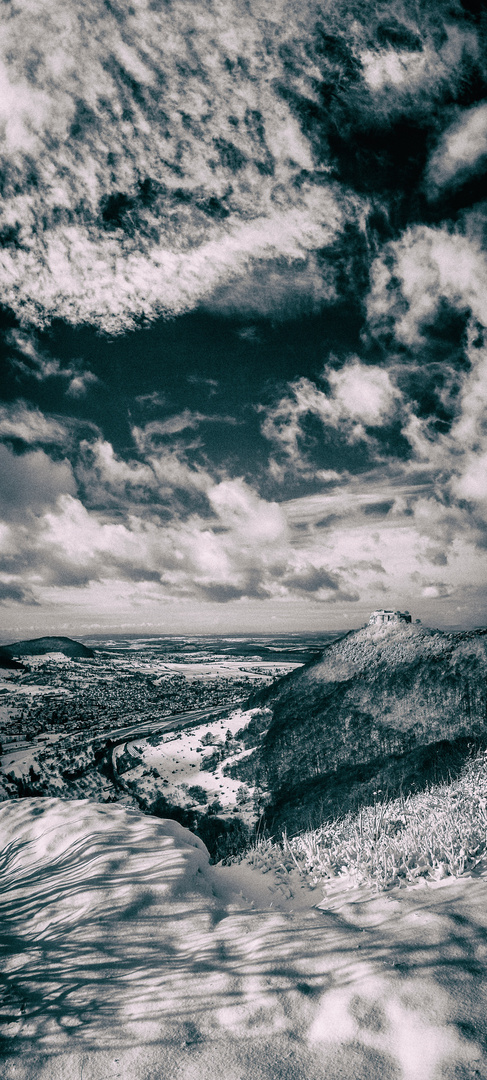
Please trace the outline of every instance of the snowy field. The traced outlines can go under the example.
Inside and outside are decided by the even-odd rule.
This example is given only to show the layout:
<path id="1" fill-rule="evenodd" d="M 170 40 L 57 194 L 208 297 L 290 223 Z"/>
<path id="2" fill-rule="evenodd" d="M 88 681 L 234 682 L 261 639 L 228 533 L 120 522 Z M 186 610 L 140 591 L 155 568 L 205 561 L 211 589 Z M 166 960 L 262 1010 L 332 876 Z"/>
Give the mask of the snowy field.
<path id="1" fill-rule="evenodd" d="M 447 1080 L 485 1077 L 486 996 L 485 955 L 487 884 L 484 877 L 376 897 L 339 888 L 325 900 L 309 890 L 289 899 L 272 870 L 264 876 L 258 866 L 210 867 L 204 844 L 175 822 L 158 820 L 119 806 L 45 799 L 27 799 L 1 804 L 1 906 L 4 954 L 2 1026 L 3 1078 L 7 1080 L 161 1080 L 345 1080 Z"/>
<path id="2" fill-rule="evenodd" d="M 255 710 L 243 711 L 239 708 L 232 711 L 228 717 L 201 724 L 195 728 L 162 735 L 156 740 L 136 740 L 117 746 L 113 754 L 115 768 L 127 751 L 134 760 L 140 759 L 140 764 L 123 773 L 123 781 L 131 780 L 136 782 L 138 794 L 146 798 L 153 798 L 161 790 L 166 798 L 181 806 L 195 805 L 195 800 L 191 796 L 191 789 L 198 788 L 205 792 L 208 803 L 218 800 L 222 812 L 233 810 L 238 800 L 240 817 L 253 824 L 255 819 L 252 803 L 253 789 L 225 774 L 224 768 L 249 754 L 251 750 L 244 750 L 234 754 L 227 750 L 224 759 L 211 770 L 204 767 L 205 763 L 219 747 L 224 747 L 227 732 L 233 736 L 249 722 Z"/>

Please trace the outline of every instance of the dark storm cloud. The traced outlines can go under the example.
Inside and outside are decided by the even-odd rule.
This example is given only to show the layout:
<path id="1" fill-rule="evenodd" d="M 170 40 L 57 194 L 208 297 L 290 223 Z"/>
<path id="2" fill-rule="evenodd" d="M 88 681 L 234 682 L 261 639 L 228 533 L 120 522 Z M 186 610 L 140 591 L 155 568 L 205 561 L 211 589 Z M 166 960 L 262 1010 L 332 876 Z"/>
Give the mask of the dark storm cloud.
<path id="1" fill-rule="evenodd" d="M 59 494 L 67 492 L 71 494 L 75 493 L 76 487 L 71 467 L 67 461 L 58 462 L 53 460 L 41 449 L 20 456 L 14 455 L 7 446 L 0 444 L 0 515 L 4 521 L 16 521 L 23 520 L 27 512 L 36 516 L 54 505 Z"/>
<path id="2" fill-rule="evenodd" d="M 5 582 L 0 581 L 0 604 L 7 604 L 13 602 L 17 602 L 29 605 L 36 605 L 36 601 L 30 589 L 14 583 L 10 584 Z"/>
<path id="3" fill-rule="evenodd" d="M 255 575 L 251 575 L 240 587 L 229 583 L 215 583 L 199 586 L 199 593 L 205 599 L 223 604 L 244 598 L 251 599 L 268 599 L 271 594 L 270 590 L 265 588 L 255 577 Z"/>
<path id="4" fill-rule="evenodd" d="M 330 573 L 325 567 L 305 566 L 297 572 L 286 574 L 283 580 L 287 587 L 293 590 L 307 594 L 312 594 L 316 600 L 329 600 L 353 602 L 359 600 L 359 594 L 344 588 L 343 576 L 335 573 Z"/>

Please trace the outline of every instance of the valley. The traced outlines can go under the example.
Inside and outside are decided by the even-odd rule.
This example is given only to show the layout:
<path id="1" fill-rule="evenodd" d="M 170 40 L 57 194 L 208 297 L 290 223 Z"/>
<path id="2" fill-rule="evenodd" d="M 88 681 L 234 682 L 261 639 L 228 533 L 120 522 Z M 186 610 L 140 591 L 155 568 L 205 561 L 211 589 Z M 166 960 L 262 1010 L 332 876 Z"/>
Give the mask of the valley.
<path id="1" fill-rule="evenodd" d="M 202 832 L 215 852 L 228 853 L 220 837 L 227 832 L 246 840 L 262 808 L 260 798 L 246 783 L 224 775 L 224 764 L 233 763 L 244 748 L 235 741 L 236 732 L 246 724 L 241 707 L 251 693 L 301 665 L 287 647 L 284 660 L 268 659 L 269 642 L 249 648 L 249 643 L 214 643 L 203 640 L 187 648 L 171 640 L 163 647 L 156 641 L 102 642 L 92 655 L 74 656 L 59 652 L 19 654 L 20 670 L 3 670 L 0 679 L 0 797 L 11 799 L 28 796 L 95 799 L 102 802 L 113 802 L 177 820 Z"/>
<path id="2" fill-rule="evenodd" d="M 0 793 L 7 799 L 31 796 L 92 799 L 118 803 L 156 817 L 174 819 L 205 841 L 213 861 L 235 857 L 247 849 L 255 836 L 295 837 L 388 799 L 407 797 L 458 775 L 472 755 L 487 747 L 487 635 L 484 630 L 447 633 L 405 623 L 369 627 L 323 640 L 282 641 L 237 639 L 185 641 L 145 639 L 99 643 L 92 656 L 67 656 L 61 652 L 21 658 L 24 669 L 4 671 L 0 687 L 1 742 Z"/>

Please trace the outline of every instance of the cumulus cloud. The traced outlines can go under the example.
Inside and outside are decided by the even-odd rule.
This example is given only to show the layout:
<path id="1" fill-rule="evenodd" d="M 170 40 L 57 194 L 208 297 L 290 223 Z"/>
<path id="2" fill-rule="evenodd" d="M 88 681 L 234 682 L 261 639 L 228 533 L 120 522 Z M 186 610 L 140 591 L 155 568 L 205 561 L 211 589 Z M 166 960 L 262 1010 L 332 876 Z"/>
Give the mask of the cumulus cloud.
<path id="1" fill-rule="evenodd" d="M 216 480 L 207 475 L 204 479 L 207 512 L 178 513 L 178 489 L 182 473 L 172 474 L 173 491 L 166 471 L 162 496 L 170 502 L 171 512 L 166 519 L 156 514 L 159 478 L 151 466 L 141 462 L 126 463 L 118 459 L 109 443 L 95 443 L 91 448 L 95 474 L 94 489 L 105 492 L 103 509 L 79 498 L 72 471 L 66 462 L 52 463 L 40 449 L 17 458 L 6 448 L 1 448 L 6 466 L 12 465 L 12 482 L 24 497 L 15 499 L 11 484 L 4 481 L 0 488 L 4 506 L 4 524 L 0 530 L 0 552 L 12 599 L 16 588 L 30 590 L 33 598 L 44 599 L 52 589 L 85 589 L 93 584 L 128 581 L 139 589 L 151 582 L 161 599 L 182 598 L 226 603 L 238 599 L 290 599 L 305 595 L 318 601 L 357 598 L 356 591 L 349 588 L 343 572 L 329 570 L 316 551 L 310 555 L 296 551 L 285 513 L 278 503 L 266 500 L 241 478 Z M 116 496 L 112 507 L 105 494 L 110 484 Z M 151 497 L 143 501 L 149 487 Z"/>
<path id="2" fill-rule="evenodd" d="M 262 498 L 255 487 L 240 477 L 217 478 L 209 471 L 193 469 L 173 447 L 149 458 L 122 460 L 107 440 L 85 443 L 74 473 L 66 461 L 53 462 L 38 448 L 17 456 L 7 447 L 0 448 L 4 524 L 0 527 L 0 553 L 6 604 L 25 595 L 32 602 L 56 605 L 70 597 L 81 612 L 84 604 L 103 602 L 108 613 L 124 596 L 129 609 L 171 601 L 226 604 L 238 602 L 338 604 L 374 606 L 378 594 L 393 589 L 397 604 L 432 603 L 459 590 L 481 566 L 462 524 L 465 518 L 460 504 L 450 506 L 430 493 L 412 499 L 412 517 L 405 511 L 409 490 L 405 482 L 382 486 L 382 503 L 373 495 L 381 490 L 373 471 L 361 482 L 284 504 Z M 192 483 L 201 502 L 179 504 L 181 489 L 191 494 Z M 448 582 L 437 580 L 437 567 L 446 563 L 443 551 L 448 550 Z M 375 505 L 380 507 L 370 523 L 362 509 Z M 292 527 L 302 520 L 308 526 L 303 531 Z M 323 513 L 328 513 L 328 525 L 321 527 Z"/>
<path id="3" fill-rule="evenodd" d="M 433 324 L 442 300 L 461 311 L 470 311 L 483 325 L 487 325 L 487 261 L 480 237 L 475 238 L 444 227 L 437 228 L 421 225 L 406 230 L 400 239 L 385 246 L 383 253 L 373 263 L 371 269 L 371 288 L 367 301 L 369 328 L 377 337 L 393 337 L 400 345 L 415 346 L 421 344 L 424 329 Z"/>
<path id="4" fill-rule="evenodd" d="M 357 421 L 366 426 L 380 426 L 390 421 L 395 412 L 400 401 L 400 393 L 393 384 L 387 370 L 374 366 L 365 366 L 357 360 L 351 360 L 342 369 L 324 371 L 333 392 L 334 418 L 335 425 L 342 419 Z"/>
<path id="5" fill-rule="evenodd" d="M 422 597 L 429 599 L 432 598 L 448 597 L 454 592 L 454 588 L 449 584 L 442 582 L 433 582 L 435 583 L 430 583 L 422 587 L 421 592 Z"/>
<path id="6" fill-rule="evenodd" d="M 392 350 L 399 345 L 409 349 L 414 362 L 414 356 L 428 344 L 428 335 L 435 332 L 435 322 L 441 313 L 442 305 L 465 315 L 466 327 L 462 349 L 462 361 L 456 372 L 446 363 L 447 376 L 456 375 L 453 397 L 447 380 L 445 393 L 438 396 L 454 408 L 453 425 L 448 435 L 443 436 L 437 432 L 428 438 L 428 426 L 415 412 L 411 401 L 407 434 L 417 453 L 442 455 L 446 445 L 457 444 L 457 452 L 478 452 L 483 433 L 486 404 L 487 371 L 485 358 L 484 333 L 487 326 L 487 259 L 479 241 L 448 229 L 419 226 L 406 232 L 400 240 L 389 245 L 384 254 L 373 266 L 371 293 L 368 299 L 370 321 L 369 325 L 373 333 L 387 341 Z M 405 356 L 402 362 L 404 372 L 412 361 Z"/>
<path id="7" fill-rule="evenodd" d="M 470 353 L 473 361 L 471 371 L 465 379 L 460 396 L 458 414 L 448 436 L 442 439 L 438 448 L 438 453 L 444 456 L 443 467 L 449 466 L 448 488 L 451 495 L 472 504 L 487 528 L 487 347 L 482 348 L 471 348 Z M 445 451 L 449 456 L 445 463 Z"/>
<path id="8" fill-rule="evenodd" d="M 374 447 L 373 439 L 366 429 L 387 425 L 400 409 L 401 395 L 387 370 L 378 366 L 362 364 L 357 357 L 352 357 L 339 370 L 326 365 L 320 381 L 327 386 L 326 391 L 304 376 L 290 383 L 285 395 L 269 408 L 259 407 L 265 414 L 261 427 L 263 435 L 288 459 L 288 466 L 303 474 L 313 472 L 309 456 L 306 451 L 304 424 L 309 416 L 318 419 L 322 426 L 339 432 L 344 441 L 350 444 L 363 441 Z M 314 474 L 326 482 L 337 478 L 337 473 L 314 470 Z M 277 461 L 270 466 L 276 479 L 286 474 Z"/>
<path id="9" fill-rule="evenodd" d="M 461 498 L 476 502 L 480 501 L 486 504 L 487 500 L 487 450 L 479 455 L 469 454 L 464 463 L 464 470 L 460 476 L 454 478 L 452 485 L 454 492 Z"/>
<path id="10" fill-rule="evenodd" d="M 420 534 L 446 546 L 457 537 L 469 538 L 473 544 L 484 546 L 487 527 L 487 351 L 484 343 L 487 325 L 487 263 L 481 235 L 472 236 L 467 213 L 463 228 L 417 226 L 389 245 L 372 268 L 372 286 L 368 302 L 371 330 L 389 351 L 396 379 L 400 381 L 403 394 L 402 432 L 410 447 L 409 461 L 403 466 L 411 476 L 417 468 L 424 469 L 430 478 L 430 494 L 413 500 L 411 511 Z M 460 345 L 451 344 L 438 363 L 434 336 L 446 310 L 462 315 L 464 328 Z"/>
<path id="11" fill-rule="evenodd" d="M 66 392 L 69 397 L 76 399 L 84 397 L 87 392 L 89 387 L 97 383 L 99 378 L 89 371 L 70 374 L 69 383 Z"/>
<path id="12" fill-rule="evenodd" d="M 217 514 L 222 525 L 235 531 L 245 543 L 272 543 L 283 539 L 287 532 L 287 523 L 284 515 L 277 502 L 265 502 L 240 478 L 233 480 L 226 480 L 212 487 L 208 494 L 210 503 Z"/>

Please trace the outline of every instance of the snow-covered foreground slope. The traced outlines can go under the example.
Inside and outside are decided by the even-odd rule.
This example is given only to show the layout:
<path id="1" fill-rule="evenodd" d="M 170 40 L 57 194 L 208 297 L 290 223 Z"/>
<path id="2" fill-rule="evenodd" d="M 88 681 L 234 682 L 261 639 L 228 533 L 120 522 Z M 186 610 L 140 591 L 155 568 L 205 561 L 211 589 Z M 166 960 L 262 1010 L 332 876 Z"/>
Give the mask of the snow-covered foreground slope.
<path id="1" fill-rule="evenodd" d="M 481 1056 L 487 1033 L 487 885 L 481 878 L 435 890 L 364 900 L 335 896 L 330 910 L 271 908 L 257 871 L 210 867 L 203 843 L 173 821 L 163 821 L 114 805 L 44 799 L 27 799 L 0 805 L 0 834 L 2 839 L 0 900 L 3 950 L 2 1075 L 7 1080 L 224 1080 L 441 1080 L 487 1076 L 487 1057 Z M 231 895 L 243 885 L 247 897 Z"/>

